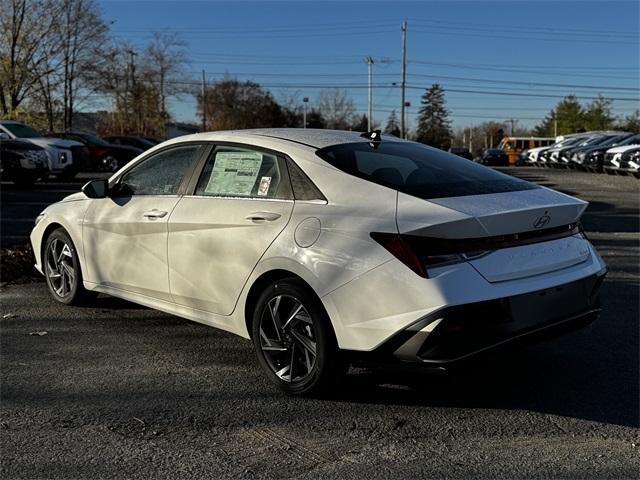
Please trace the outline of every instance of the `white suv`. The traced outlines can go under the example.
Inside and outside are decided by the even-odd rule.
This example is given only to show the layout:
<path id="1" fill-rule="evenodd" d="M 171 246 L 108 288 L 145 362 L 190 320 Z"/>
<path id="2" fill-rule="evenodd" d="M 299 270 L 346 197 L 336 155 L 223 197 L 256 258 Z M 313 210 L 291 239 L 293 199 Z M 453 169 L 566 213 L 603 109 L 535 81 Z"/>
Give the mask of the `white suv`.
<path id="1" fill-rule="evenodd" d="M 85 147 L 79 142 L 54 138 L 46 137 L 36 130 L 20 122 L 9 120 L 0 120 L 0 138 L 13 139 L 21 139 L 29 142 L 44 148 L 47 154 L 49 172 L 61 176 L 70 177 L 74 176 L 78 169 L 79 159 L 83 154 Z M 74 158 L 76 162 L 74 165 Z"/>

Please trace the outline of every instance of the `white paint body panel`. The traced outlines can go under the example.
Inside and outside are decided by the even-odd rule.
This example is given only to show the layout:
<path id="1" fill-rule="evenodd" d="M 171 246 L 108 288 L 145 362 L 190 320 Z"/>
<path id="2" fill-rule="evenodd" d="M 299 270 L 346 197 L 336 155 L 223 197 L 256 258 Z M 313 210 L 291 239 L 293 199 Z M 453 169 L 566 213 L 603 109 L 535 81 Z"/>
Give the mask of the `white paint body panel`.
<path id="1" fill-rule="evenodd" d="M 429 279 L 419 277 L 371 238 L 370 232 L 407 233 L 448 238 L 484 237 L 533 229 L 532 222 L 545 213 L 551 217 L 549 227 L 578 221 L 587 203 L 545 188 L 493 195 L 423 200 L 342 173 L 315 155 L 316 148 L 296 142 L 313 137 L 313 132 L 295 132 L 295 141 L 264 136 L 272 131 L 241 131 L 201 134 L 177 138 L 155 147 L 114 174 L 112 181 L 149 154 L 165 146 L 195 140 L 208 142 L 225 141 L 272 149 L 290 157 L 311 178 L 328 202 L 245 200 L 192 197 L 156 197 L 115 206 L 112 199 L 89 200 L 81 192 L 47 208 L 31 235 L 34 251 L 39 252 L 47 227 L 60 225 L 68 231 L 78 251 L 86 287 L 248 337 L 245 308 L 250 288 L 262 275 L 276 270 L 289 272 L 305 281 L 321 300 L 329 316 L 341 348 L 370 351 L 423 316 L 448 305 L 456 305 L 516 295 L 575 281 L 602 271 L 604 264 L 588 241 L 576 237 L 501 250 L 475 260 L 429 270 Z M 256 211 L 279 213 L 279 220 L 256 225 L 244 217 Z M 356 134 L 323 132 L 319 142 L 361 141 Z M 140 213 L 156 207 L 170 212 L 160 221 L 141 220 Z"/>

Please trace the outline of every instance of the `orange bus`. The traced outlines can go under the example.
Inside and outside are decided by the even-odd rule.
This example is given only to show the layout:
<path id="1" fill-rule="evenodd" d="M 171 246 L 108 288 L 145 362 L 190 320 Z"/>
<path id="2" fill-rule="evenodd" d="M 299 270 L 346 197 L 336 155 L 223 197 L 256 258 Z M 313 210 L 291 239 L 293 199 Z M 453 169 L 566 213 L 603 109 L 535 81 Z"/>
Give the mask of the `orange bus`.
<path id="1" fill-rule="evenodd" d="M 515 165 L 521 152 L 524 150 L 551 145 L 556 142 L 556 137 L 503 137 L 503 138 L 498 146 L 498 148 L 504 151 L 508 156 L 510 165 Z"/>

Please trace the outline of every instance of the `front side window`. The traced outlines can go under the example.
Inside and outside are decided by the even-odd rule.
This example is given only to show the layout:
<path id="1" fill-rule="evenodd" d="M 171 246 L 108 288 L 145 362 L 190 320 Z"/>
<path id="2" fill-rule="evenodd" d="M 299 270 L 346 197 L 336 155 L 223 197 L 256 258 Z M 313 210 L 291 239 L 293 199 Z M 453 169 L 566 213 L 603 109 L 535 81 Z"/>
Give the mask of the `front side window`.
<path id="1" fill-rule="evenodd" d="M 195 194 L 205 196 L 232 197 L 265 198 L 288 198 L 286 184 L 283 180 L 283 174 L 280 161 L 276 155 L 246 148 L 225 146 L 219 146 L 213 151 L 204 168 L 197 185 Z"/>
<path id="2" fill-rule="evenodd" d="M 120 195 L 176 195 L 184 176 L 191 164 L 196 158 L 202 147 L 198 145 L 184 145 L 161 151 L 144 160 L 125 173 L 116 187 L 116 193 Z"/>
<path id="3" fill-rule="evenodd" d="M 539 188 L 535 185 L 472 162 L 452 154 L 415 143 L 383 142 L 373 148 L 369 143 L 348 143 L 329 147 L 316 151 L 317 155 L 328 163 L 344 172 L 416 197 L 427 199 L 486 194 L 534 189 Z"/>

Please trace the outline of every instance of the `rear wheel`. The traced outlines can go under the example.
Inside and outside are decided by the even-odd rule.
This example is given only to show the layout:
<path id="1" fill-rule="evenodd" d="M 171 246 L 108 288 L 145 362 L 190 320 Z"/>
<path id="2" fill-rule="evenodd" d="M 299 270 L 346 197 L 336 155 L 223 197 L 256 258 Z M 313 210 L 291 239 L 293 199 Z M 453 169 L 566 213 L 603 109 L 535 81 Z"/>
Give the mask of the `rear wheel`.
<path id="1" fill-rule="evenodd" d="M 319 300 L 301 281 L 292 278 L 275 282 L 265 290 L 258 300 L 253 316 L 252 337 L 260 363 L 272 382 L 288 393 L 301 395 L 320 394 L 330 389 L 345 372 L 346 365 L 341 357 L 330 321 Z"/>
<path id="2" fill-rule="evenodd" d="M 81 270 L 75 246 L 64 229 L 60 228 L 52 232 L 47 239 L 43 256 L 43 268 L 48 288 L 54 299 L 62 303 L 71 305 L 81 303 L 92 295 L 83 287 Z"/>

